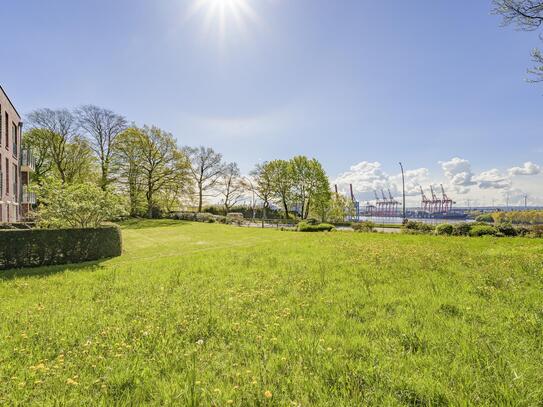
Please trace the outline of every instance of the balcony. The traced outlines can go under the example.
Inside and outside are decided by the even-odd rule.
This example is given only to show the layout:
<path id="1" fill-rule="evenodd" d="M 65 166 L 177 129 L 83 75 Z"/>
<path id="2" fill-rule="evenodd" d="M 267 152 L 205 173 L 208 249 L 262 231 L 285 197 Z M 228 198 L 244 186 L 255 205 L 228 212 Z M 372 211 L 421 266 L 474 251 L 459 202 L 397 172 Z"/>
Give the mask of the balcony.
<path id="1" fill-rule="evenodd" d="M 36 204 L 36 196 L 35 192 L 29 191 L 27 187 L 23 187 L 21 204 L 29 204 L 33 205 Z"/>
<path id="2" fill-rule="evenodd" d="M 33 155 L 30 149 L 25 149 L 21 151 L 21 171 L 24 172 L 33 172 L 35 169 L 36 160 Z"/>

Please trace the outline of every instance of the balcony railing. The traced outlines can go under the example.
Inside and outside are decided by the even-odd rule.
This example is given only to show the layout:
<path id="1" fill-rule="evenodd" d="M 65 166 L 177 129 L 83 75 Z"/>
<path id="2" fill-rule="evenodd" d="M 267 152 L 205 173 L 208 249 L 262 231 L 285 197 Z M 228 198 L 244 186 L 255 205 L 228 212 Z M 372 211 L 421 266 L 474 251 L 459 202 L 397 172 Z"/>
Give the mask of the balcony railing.
<path id="1" fill-rule="evenodd" d="M 21 171 L 26 172 L 32 172 L 35 170 L 36 160 L 32 153 L 32 151 L 28 149 L 24 149 L 21 153 Z"/>
<path id="2" fill-rule="evenodd" d="M 32 205 L 36 204 L 36 196 L 35 192 L 29 191 L 27 187 L 23 187 L 22 196 L 22 203 L 25 204 L 32 204 Z"/>

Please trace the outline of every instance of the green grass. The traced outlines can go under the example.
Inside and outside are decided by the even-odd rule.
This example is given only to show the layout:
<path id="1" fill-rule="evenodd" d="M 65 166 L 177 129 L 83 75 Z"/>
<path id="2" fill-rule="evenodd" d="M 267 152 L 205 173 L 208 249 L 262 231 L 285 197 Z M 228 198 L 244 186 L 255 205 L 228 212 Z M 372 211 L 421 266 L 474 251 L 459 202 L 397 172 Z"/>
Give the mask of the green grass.
<path id="1" fill-rule="evenodd" d="M 254 405 L 351 406 L 370 405 L 541 405 L 543 401 L 543 251 L 542 240 L 390 235 L 341 232 L 306 234 L 208 224 L 160 221 L 131 223 L 124 226 L 125 253 L 122 257 L 92 264 L 0 273 L 0 405 Z"/>

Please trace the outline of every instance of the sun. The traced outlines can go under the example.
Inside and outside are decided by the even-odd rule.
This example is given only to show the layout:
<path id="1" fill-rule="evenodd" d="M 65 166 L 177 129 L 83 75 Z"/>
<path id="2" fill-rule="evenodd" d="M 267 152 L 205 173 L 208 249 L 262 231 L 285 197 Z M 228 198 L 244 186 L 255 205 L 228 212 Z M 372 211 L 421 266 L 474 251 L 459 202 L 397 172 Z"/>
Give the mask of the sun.
<path id="1" fill-rule="evenodd" d="M 226 36 L 234 31 L 246 33 L 248 24 L 257 21 L 257 16 L 251 4 L 251 0 L 194 0 L 189 12 L 189 18 L 193 17 L 197 15 L 202 15 L 204 20 L 203 27 L 206 34 L 217 33 L 221 42 L 225 42 Z"/>

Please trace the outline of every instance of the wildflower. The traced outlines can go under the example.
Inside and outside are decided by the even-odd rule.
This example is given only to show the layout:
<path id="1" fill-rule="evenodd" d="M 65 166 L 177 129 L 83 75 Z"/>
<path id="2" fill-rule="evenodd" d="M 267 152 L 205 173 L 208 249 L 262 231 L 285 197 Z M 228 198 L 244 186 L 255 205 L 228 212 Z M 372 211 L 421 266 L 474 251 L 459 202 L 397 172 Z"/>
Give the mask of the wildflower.
<path id="1" fill-rule="evenodd" d="M 67 386 L 68 385 L 72 385 L 77 386 L 79 383 L 76 381 L 70 378 L 69 377 L 66 381 Z"/>
<path id="2" fill-rule="evenodd" d="M 271 391 L 267 390 L 264 393 L 264 397 L 269 399 L 270 397 L 271 399 L 272 395 Z"/>
<path id="3" fill-rule="evenodd" d="M 204 344 L 204 340 L 203 339 L 199 339 L 196 343 L 197 345 L 202 346 Z"/>
<path id="4" fill-rule="evenodd" d="M 231 400 L 227 400 L 227 404 L 233 404 L 234 401 L 230 399 Z"/>

